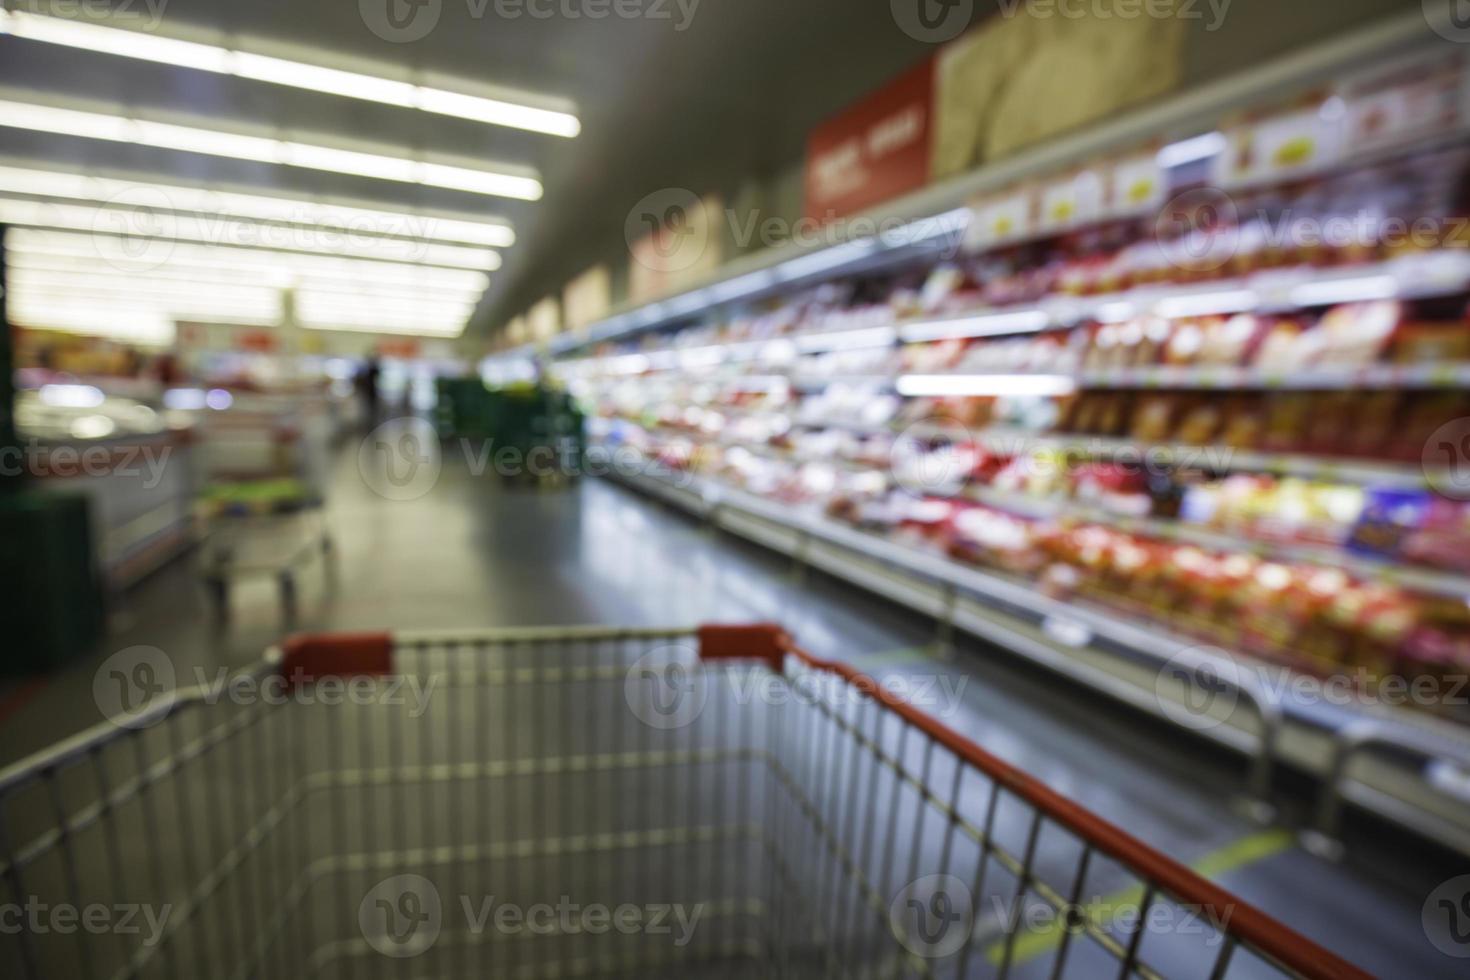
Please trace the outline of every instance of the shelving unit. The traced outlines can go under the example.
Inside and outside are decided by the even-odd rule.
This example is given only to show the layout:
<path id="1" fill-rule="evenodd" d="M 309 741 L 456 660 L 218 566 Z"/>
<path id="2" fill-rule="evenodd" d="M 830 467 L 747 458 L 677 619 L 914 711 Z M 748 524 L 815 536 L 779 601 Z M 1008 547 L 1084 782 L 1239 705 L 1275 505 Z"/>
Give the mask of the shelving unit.
<path id="1" fill-rule="evenodd" d="M 1075 255 L 1052 253 L 1066 273 L 1036 280 L 1010 276 L 939 303 L 893 302 L 890 311 L 857 306 L 777 336 L 771 324 L 655 339 L 652 335 L 827 280 L 934 262 L 959 247 L 996 254 L 1079 230 L 1040 219 L 1015 233 L 995 234 L 979 220 L 985 201 L 1014 192 L 1038 204 L 1041 183 L 1206 134 L 1226 148 L 1263 110 L 1301 114 L 1305 93 L 1335 92 L 1341 111 L 1375 79 L 1458 72 L 1462 103 L 1455 121 L 1341 148 L 1307 163 L 1215 175 L 1215 189 L 1239 195 L 1457 144 L 1470 132 L 1470 61 L 1464 48 L 1427 39 L 1415 13 L 1281 63 L 1271 72 L 1227 80 L 878 208 L 864 217 L 925 227 L 925 234 L 887 236 L 816 250 L 784 248 L 741 259 L 680 295 L 620 310 L 585 333 L 551 343 L 557 373 L 576 390 L 656 392 L 613 409 L 633 425 L 652 425 L 650 448 L 668 435 L 680 449 L 738 449 L 791 467 L 813 464 L 864 474 L 879 472 L 873 461 L 806 452 L 683 426 L 657 429 L 653 405 L 698 408 L 750 426 L 767 416 L 794 433 L 841 432 L 895 442 L 972 443 L 1004 457 L 1047 451 L 1079 462 L 1139 459 L 1194 466 L 1213 474 L 1256 473 L 1387 491 L 1443 488 L 1454 474 L 1383 438 L 1378 458 L 1276 450 L 1293 444 L 1359 451 L 1354 440 L 1260 438 L 1249 448 L 1047 430 L 1056 421 L 1000 410 L 976 425 L 905 423 L 921 412 L 861 415 L 862 398 L 885 399 L 1170 392 L 1196 400 L 1228 392 L 1278 399 L 1295 392 L 1401 391 L 1404 405 L 1470 389 L 1470 361 L 1463 353 L 1433 361 L 1329 359 L 1305 368 L 1278 368 L 1251 355 L 1226 363 L 1084 368 L 1077 350 L 1048 363 L 980 356 L 969 364 L 1026 363 L 1027 370 L 986 374 L 931 343 L 1052 341 L 1063 332 L 1157 316 L 1174 321 L 1248 313 L 1274 317 L 1378 300 L 1437 301 L 1470 294 L 1470 246 L 1380 253 L 1373 262 L 1341 254 L 1259 263 L 1223 263 L 1219 271 L 1175 275 L 1172 282 L 1097 276 L 1069 264 Z M 1295 696 L 1285 667 L 1202 647 L 1161 620 L 1043 594 L 1041 583 L 975 567 L 828 519 L 818 507 L 768 499 L 716 479 L 666 471 L 650 460 L 641 472 L 619 474 L 621 481 L 746 538 L 937 619 L 941 634 L 962 629 L 1098 692 L 1246 754 L 1253 760 L 1248 794 L 1260 810 L 1273 767 L 1284 763 L 1320 779 L 1322 798 L 1314 846 L 1328 847 L 1344 799 L 1470 854 L 1470 730 L 1427 714 L 1377 703 L 1327 704 Z M 1021 516 L 1096 524 L 1145 538 L 1282 562 L 1335 568 L 1368 581 L 1470 602 L 1470 576 L 1368 557 L 1342 548 L 1263 538 L 1173 518 L 1124 516 L 1069 496 L 1032 496 L 969 483 L 959 491 L 969 501 Z M 1206 726 L 1181 715 L 1180 704 L 1204 669 L 1239 681 L 1226 687 L 1232 709 Z M 1086 225 L 1138 218 L 1201 178 L 1194 171 L 1171 184 L 1159 165 L 1166 191 L 1149 209 L 1113 202 L 1087 215 Z M 1087 253 L 1111 270 L 1127 266 L 1123 252 Z M 1132 288 L 1084 293 L 1075 284 L 1142 283 Z M 1121 433 L 1127 426 L 1080 422 L 1076 427 Z M 775 394 L 763 407 L 749 406 L 756 392 Z M 820 405 L 808 395 L 838 394 Z M 834 402 L 853 412 L 833 417 Z M 622 344 L 592 355 L 596 344 Z"/>
<path id="2" fill-rule="evenodd" d="M 1269 813 L 1261 788 L 1275 767 L 1285 764 L 1319 779 L 1323 801 L 1342 798 L 1470 855 L 1470 797 L 1460 795 L 1456 784 L 1434 775 L 1443 771 L 1470 772 L 1470 731 L 1435 718 L 1369 703 L 1348 707 L 1305 698 L 1293 685 L 1280 683 L 1284 668 L 1208 646 L 1159 626 L 1092 605 L 1054 600 L 1024 581 L 967 566 L 836 523 L 806 509 L 771 502 L 743 490 L 665 468 L 649 459 L 640 471 L 618 470 L 615 479 L 718 527 L 935 619 L 942 637 L 958 628 L 1093 690 L 1101 696 L 1177 725 L 1188 713 L 1177 677 L 1199 674 L 1236 681 L 1220 717 L 1185 726 L 1192 733 L 1250 758 L 1251 774 L 1240 795 L 1245 808 L 1263 818 Z M 1333 773 L 1338 755 L 1364 737 L 1365 730 L 1395 750 L 1390 755 L 1362 759 L 1350 772 Z M 1312 827 L 1303 834 L 1310 846 L 1331 851 L 1331 827 Z"/>

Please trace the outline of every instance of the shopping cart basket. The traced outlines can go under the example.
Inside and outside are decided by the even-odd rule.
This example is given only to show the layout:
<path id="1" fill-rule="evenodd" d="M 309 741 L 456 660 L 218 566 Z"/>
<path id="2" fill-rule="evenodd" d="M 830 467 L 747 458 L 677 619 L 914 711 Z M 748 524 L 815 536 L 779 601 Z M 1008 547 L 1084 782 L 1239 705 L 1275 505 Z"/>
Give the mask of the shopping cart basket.
<path id="1" fill-rule="evenodd" d="M 1366 975 L 997 759 L 867 677 L 803 653 L 774 625 L 684 631 L 580 629 L 300 637 L 227 684 L 172 690 L 157 652 L 98 674 L 98 697 L 116 709 L 112 720 L 0 774 L 0 877 L 6 890 L 0 935 L 0 972 L 19 977 L 771 977 L 1360 977 Z M 1101 912 L 1088 897 L 1136 887 L 1133 916 Z M 71 925 L 92 919 L 92 928 L 59 928 L 55 909 L 71 909 Z"/>
<path id="2" fill-rule="evenodd" d="M 196 508 L 203 530 L 199 560 L 201 575 L 220 623 L 230 619 L 232 586 L 245 579 L 274 579 L 284 618 L 289 622 L 295 618 L 298 595 L 297 573 L 314 558 L 323 557 L 327 576 L 332 574 L 333 542 L 325 515 L 325 463 L 329 440 L 323 407 L 298 396 L 254 396 L 242 396 L 237 407 L 211 418 L 206 437 L 209 482 Z"/>

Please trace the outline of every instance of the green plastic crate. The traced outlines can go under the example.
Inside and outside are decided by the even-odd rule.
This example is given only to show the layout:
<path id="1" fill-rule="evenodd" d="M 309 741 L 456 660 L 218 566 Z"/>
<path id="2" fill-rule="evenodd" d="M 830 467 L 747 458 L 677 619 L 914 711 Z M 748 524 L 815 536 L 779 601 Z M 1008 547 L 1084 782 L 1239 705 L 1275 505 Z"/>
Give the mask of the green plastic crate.
<path id="1" fill-rule="evenodd" d="M 7 677 L 45 672 L 87 654 L 102 635 L 104 623 L 104 595 L 96 563 L 88 504 L 84 495 L 23 491 L 0 495 L 0 609 L 0 630 L 6 638 L 0 669 Z"/>

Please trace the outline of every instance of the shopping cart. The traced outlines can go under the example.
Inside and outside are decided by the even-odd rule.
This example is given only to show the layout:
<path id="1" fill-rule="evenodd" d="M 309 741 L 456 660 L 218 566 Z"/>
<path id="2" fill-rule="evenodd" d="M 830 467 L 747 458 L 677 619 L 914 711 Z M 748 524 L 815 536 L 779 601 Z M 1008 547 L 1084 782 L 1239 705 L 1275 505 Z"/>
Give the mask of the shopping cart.
<path id="1" fill-rule="evenodd" d="M 295 618 L 298 595 L 297 572 L 315 557 L 323 557 L 331 574 L 332 539 L 325 515 L 325 461 L 329 456 L 330 423 L 325 414 L 325 404 L 294 395 L 241 395 L 229 411 L 213 414 L 205 433 L 207 485 L 197 507 L 203 529 L 199 565 L 219 622 L 230 619 L 232 586 L 247 578 L 267 578 L 275 580 L 283 615 L 288 622 Z"/>
<path id="2" fill-rule="evenodd" d="M 98 698 L 116 710 L 110 721 L 0 774 L 0 878 L 6 891 L 0 943 L 0 972 L 15 977 L 909 977 L 1362 977 L 1366 975 L 999 760 L 861 674 L 803 653 L 774 625 L 681 631 L 586 629 L 300 637 L 227 684 L 172 691 L 161 654 L 99 673 Z M 1135 916 L 1101 912 L 1088 897 L 1135 887 Z M 57 929 L 57 907 L 95 918 L 94 929 Z"/>

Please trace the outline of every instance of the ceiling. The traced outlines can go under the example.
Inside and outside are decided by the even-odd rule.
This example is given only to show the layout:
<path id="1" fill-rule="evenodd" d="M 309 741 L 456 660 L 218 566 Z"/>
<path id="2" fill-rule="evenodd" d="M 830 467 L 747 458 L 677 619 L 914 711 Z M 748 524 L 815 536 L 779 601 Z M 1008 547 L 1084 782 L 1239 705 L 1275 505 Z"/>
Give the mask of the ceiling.
<path id="1" fill-rule="evenodd" d="M 799 161 L 812 126 L 933 50 L 900 31 L 889 4 L 874 0 L 675 0 L 419 0 L 422 16 L 438 11 L 438 24 L 419 41 L 389 42 L 367 27 L 390 0 L 250 0 L 106 0 L 118 25 L 227 44 L 224 31 L 245 49 L 392 77 L 419 72 L 572 100 L 583 123 L 580 137 L 564 139 L 223 76 L 0 36 L 0 87 L 34 90 L 55 101 L 101 100 L 160 117 L 175 113 L 207 118 L 220 128 L 263 129 L 329 144 L 365 143 L 397 156 L 425 155 L 479 166 L 496 162 L 534 166 L 546 187 L 542 201 L 528 203 L 349 176 L 0 128 L 0 154 L 181 180 L 227 183 L 509 218 L 519 233 L 470 328 L 482 335 L 597 262 L 619 254 L 627 211 L 647 193 L 670 186 L 729 193 L 749 178 L 769 176 Z M 102 8 L 105 0 L 55 0 L 55 12 Z M 588 12 L 640 8 L 652 17 L 590 19 Z M 38 0 L 19 0 L 18 9 L 45 9 Z M 161 23 L 149 19 L 162 6 Z"/>

